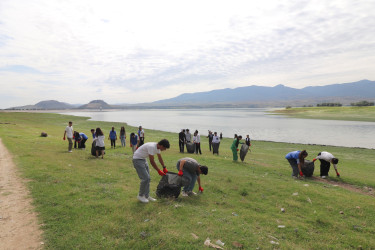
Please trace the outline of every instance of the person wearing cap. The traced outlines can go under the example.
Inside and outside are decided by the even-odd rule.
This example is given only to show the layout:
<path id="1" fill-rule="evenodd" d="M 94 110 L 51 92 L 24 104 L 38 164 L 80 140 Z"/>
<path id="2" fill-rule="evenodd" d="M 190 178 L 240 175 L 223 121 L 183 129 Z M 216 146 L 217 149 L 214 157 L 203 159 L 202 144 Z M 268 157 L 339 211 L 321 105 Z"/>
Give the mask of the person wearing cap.
<path id="1" fill-rule="evenodd" d="M 164 151 L 170 147 L 169 141 L 167 139 L 163 139 L 157 143 L 153 142 L 146 143 L 141 146 L 134 152 L 133 159 L 133 165 L 136 170 L 138 175 L 140 179 L 140 184 L 139 193 L 137 199 L 143 203 L 147 203 L 150 201 L 155 201 L 157 200 L 149 196 L 150 182 L 151 178 L 150 177 L 149 166 L 146 159 L 149 158 L 150 163 L 160 176 L 164 176 L 168 171 L 165 166 L 163 160 L 161 156 L 161 151 Z M 157 156 L 159 161 L 163 168 L 163 171 L 161 171 L 155 162 L 154 157 L 155 153 Z"/>
<path id="2" fill-rule="evenodd" d="M 340 175 L 337 170 L 338 159 L 334 157 L 331 153 L 325 151 L 321 151 L 323 152 L 318 153 L 318 156 L 312 160 L 315 162 L 318 158 L 320 161 L 320 174 L 321 178 L 326 178 L 330 169 L 330 163 L 332 163 L 336 172 L 338 178 Z"/>
<path id="3" fill-rule="evenodd" d="M 177 161 L 176 167 L 179 172 L 178 173 L 179 176 L 184 176 L 188 178 L 190 182 L 185 186 L 183 187 L 182 196 L 188 196 L 195 195 L 197 194 L 193 191 L 195 184 L 196 180 L 198 183 L 200 192 L 203 192 L 203 189 L 201 185 L 200 174 L 202 174 L 207 175 L 208 171 L 208 170 L 207 166 L 203 166 L 198 163 L 195 159 L 187 157 L 181 159 Z"/>

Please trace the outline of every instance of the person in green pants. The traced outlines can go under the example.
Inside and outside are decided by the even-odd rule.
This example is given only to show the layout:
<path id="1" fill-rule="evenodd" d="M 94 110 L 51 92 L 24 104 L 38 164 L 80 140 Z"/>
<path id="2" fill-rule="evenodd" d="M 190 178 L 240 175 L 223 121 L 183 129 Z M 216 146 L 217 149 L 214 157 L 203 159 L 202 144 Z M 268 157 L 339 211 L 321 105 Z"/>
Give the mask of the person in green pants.
<path id="1" fill-rule="evenodd" d="M 231 149 L 233 153 L 233 161 L 237 161 L 238 159 L 238 152 L 237 154 L 238 148 L 239 143 L 240 145 L 240 141 L 242 138 L 242 136 L 237 136 L 239 137 L 235 138 L 231 146 Z"/>

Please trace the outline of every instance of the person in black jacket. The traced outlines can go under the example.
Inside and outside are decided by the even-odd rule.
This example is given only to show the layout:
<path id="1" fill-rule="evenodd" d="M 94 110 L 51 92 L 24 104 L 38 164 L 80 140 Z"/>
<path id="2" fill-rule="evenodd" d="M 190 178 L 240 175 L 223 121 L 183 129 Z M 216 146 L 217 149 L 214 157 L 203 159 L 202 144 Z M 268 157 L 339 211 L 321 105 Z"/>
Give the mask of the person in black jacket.
<path id="1" fill-rule="evenodd" d="M 183 128 L 179 134 L 179 143 L 180 153 L 184 153 L 184 146 L 186 142 L 185 128 L 184 130 Z"/>

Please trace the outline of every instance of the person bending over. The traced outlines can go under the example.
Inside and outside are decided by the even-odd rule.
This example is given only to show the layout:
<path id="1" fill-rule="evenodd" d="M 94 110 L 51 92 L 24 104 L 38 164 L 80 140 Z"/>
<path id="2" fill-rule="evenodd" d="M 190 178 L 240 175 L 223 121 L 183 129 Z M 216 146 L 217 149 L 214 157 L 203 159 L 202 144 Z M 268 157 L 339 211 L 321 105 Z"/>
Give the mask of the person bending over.
<path id="1" fill-rule="evenodd" d="M 315 162 L 318 158 L 320 161 L 320 174 L 321 178 L 326 178 L 330 169 L 330 164 L 332 163 L 336 172 L 337 177 L 340 177 L 340 175 L 337 170 L 338 159 L 334 157 L 331 153 L 325 151 L 323 151 L 319 153 L 318 152 L 318 156 L 312 160 Z"/>
<path id="2" fill-rule="evenodd" d="M 301 177 L 303 176 L 303 174 L 301 168 L 304 164 L 304 160 L 308 155 L 307 151 L 305 150 L 301 150 L 303 151 L 293 151 L 288 153 L 285 157 L 287 159 L 290 164 L 292 168 L 292 177 L 297 178 L 298 176 L 298 172 Z"/>
<path id="3" fill-rule="evenodd" d="M 195 184 L 196 180 L 198 183 L 200 192 L 203 192 L 203 189 L 201 185 L 200 174 L 208 175 L 207 174 L 209 169 L 205 166 L 200 165 L 196 160 L 192 158 L 187 157 L 181 159 L 177 161 L 176 167 L 179 172 L 178 173 L 179 176 L 184 176 L 188 178 L 190 182 L 185 186 L 183 187 L 182 196 L 186 196 L 195 195 L 197 194 L 193 191 Z"/>

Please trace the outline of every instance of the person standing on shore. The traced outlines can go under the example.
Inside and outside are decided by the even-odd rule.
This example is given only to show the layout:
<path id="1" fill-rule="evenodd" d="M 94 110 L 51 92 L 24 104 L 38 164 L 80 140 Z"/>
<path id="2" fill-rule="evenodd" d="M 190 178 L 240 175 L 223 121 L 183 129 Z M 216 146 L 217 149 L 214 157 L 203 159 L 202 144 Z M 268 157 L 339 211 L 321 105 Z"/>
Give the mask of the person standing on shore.
<path id="1" fill-rule="evenodd" d="M 232 154 L 233 152 L 233 161 L 238 161 L 238 152 L 237 154 L 238 148 L 239 143 L 240 145 L 240 139 L 241 141 L 242 137 L 241 135 L 237 136 L 237 134 L 235 134 L 235 138 L 231 146 Z"/>
<path id="2" fill-rule="evenodd" d="M 195 145 L 195 151 L 197 155 L 199 151 L 200 154 L 202 154 L 200 144 L 200 136 L 198 132 L 198 130 L 197 130 L 194 132 L 193 141 Z"/>
<path id="3" fill-rule="evenodd" d="M 186 141 L 186 138 L 185 131 L 183 128 L 179 134 L 179 145 L 180 153 L 184 153 L 184 149 Z"/>
<path id="4" fill-rule="evenodd" d="M 191 132 L 190 134 L 189 129 L 186 129 L 185 140 L 186 138 L 186 143 L 190 143 L 192 138 L 191 137 Z"/>
<path id="5" fill-rule="evenodd" d="M 126 127 L 122 126 L 120 132 L 120 138 L 122 147 L 126 147 L 126 133 L 125 128 Z"/>
<path id="6" fill-rule="evenodd" d="M 104 159 L 104 154 L 105 146 L 104 142 L 105 138 L 104 134 L 100 128 L 96 128 L 95 138 L 94 140 L 96 143 L 96 158 L 100 157 L 99 156 L 99 150 L 101 153 L 102 159 Z"/>
<path id="7" fill-rule="evenodd" d="M 308 155 L 307 151 L 305 150 L 301 150 L 303 151 L 293 151 L 288 153 L 285 157 L 288 161 L 293 170 L 292 175 L 293 178 L 297 178 L 298 177 L 298 173 L 302 178 L 303 174 L 301 168 L 304 164 L 304 160 Z"/>
<path id="8" fill-rule="evenodd" d="M 208 136 L 207 137 L 209 140 L 209 149 L 211 153 L 212 142 L 213 138 L 213 134 L 212 131 L 209 130 L 208 132 Z"/>
<path id="9" fill-rule="evenodd" d="M 138 134 L 139 138 L 139 146 L 142 146 L 144 144 L 145 134 L 144 130 L 143 130 L 142 126 L 139 126 Z"/>
<path id="10" fill-rule="evenodd" d="M 324 151 L 321 152 L 317 154 L 319 155 L 317 157 L 313 159 L 313 162 L 315 162 L 318 158 L 320 162 L 320 175 L 323 179 L 327 177 L 330 169 L 330 164 L 332 163 L 336 172 L 338 178 L 340 175 L 337 170 L 338 159 L 334 157 L 331 153 Z"/>
<path id="11" fill-rule="evenodd" d="M 114 127 L 113 126 L 111 131 L 110 131 L 108 139 L 110 139 L 111 143 L 111 148 L 114 148 L 115 150 L 116 145 L 117 135 L 115 129 L 114 131 Z"/>
<path id="12" fill-rule="evenodd" d="M 213 154 L 217 153 L 217 155 L 219 155 L 219 151 L 220 139 L 218 135 L 217 136 L 217 132 L 214 132 L 213 138 L 212 141 Z"/>
<path id="13" fill-rule="evenodd" d="M 73 125 L 72 121 L 69 121 L 68 125 L 65 130 L 64 133 L 64 135 L 63 140 L 68 139 L 68 152 L 70 153 L 72 152 L 73 142 L 73 128 L 72 123 Z"/>
<path id="14" fill-rule="evenodd" d="M 133 165 L 136 170 L 140 180 L 140 185 L 139 192 L 137 198 L 140 202 L 144 203 L 148 203 L 150 201 L 155 201 L 157 200 L 149 196 L 150 188 L 150 182 L 151 178 L 150 177 L 149 166 L 146 159 L 148 158 L 153 168 L 157 171 L 160 176 L 164 176 L 168 171 L 165 166 L 161 155 L 161 151 L 164 151 L 170 147 L 169 140 L 163 139 L 157 143 L 153 142 L 146 143 L 139 147 L 135 152 L 133 156 Z M 159 169 L 155 162 L 154 157 L 155 153 L 157 155 L 159 162 L 163 168 L 163 172 Z"/>
<path id="15" fill-rule="evenodd" d="M 135 151 L 136 151 L 139 144 L 139 140 L 138 135 L 134 134 L 136 133 L 131 133 L 130 136 L 130 147 L 132 147 L 132 149 L 133 155 Z"/>

